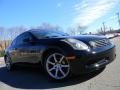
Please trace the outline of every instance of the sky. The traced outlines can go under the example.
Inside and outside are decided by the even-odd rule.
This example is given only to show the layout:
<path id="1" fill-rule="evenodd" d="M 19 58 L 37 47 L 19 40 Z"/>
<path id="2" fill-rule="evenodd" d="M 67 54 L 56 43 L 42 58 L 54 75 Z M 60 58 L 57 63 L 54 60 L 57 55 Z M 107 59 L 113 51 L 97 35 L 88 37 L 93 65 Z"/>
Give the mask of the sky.
<path id="1" fill-rule="evenodd" d="M 43 23 L 48 23 L 62 27 L 65 31 L 68 31 L 70 27 L 75 27 L 79 26 L 83 27 L 87 27 L 85 31 L 88 32 L 97 32 L 95 31 L 104 25 L 102 25 L 103 21 L 104 23 L 107 28 L 112 27 L 113 29 L 117 29 L 120 27 L 117 20 L 117 16 L 116 13 L 120 12 L 120 0 L 0 0 L 0 26 L 6 27 L 6 28 L 18 26 L 24 26 L 28 28 L 37 26 Z"/>

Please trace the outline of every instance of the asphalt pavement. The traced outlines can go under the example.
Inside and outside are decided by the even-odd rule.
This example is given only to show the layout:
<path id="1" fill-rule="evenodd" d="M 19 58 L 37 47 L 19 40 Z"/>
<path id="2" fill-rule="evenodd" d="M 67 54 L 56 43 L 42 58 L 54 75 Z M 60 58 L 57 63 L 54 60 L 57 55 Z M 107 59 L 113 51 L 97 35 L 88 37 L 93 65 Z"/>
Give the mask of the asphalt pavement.
<path id="1" fill-rule="evenodd" d="M 0 58 L 0 90 L 5 90 L 28 89 L 52 89 L 73 90 L 120 90 L 120 37 L 118 37 L 111 40 L 116 46 L 116 52 L 117 56 L 115 60 L 105 68 L 105 69 L 90 73 L 85 75 L 81 75 L 79 76 L 73 77 L 66 81 L 58 83 L 59 82 L 53 82 L 48 80 L 42 70 L 38 69 L 25 67 L 21 68 L 19 68 L 16 70 L 12 72 L 10 72 L 6 70 L 3 58 Z"/>

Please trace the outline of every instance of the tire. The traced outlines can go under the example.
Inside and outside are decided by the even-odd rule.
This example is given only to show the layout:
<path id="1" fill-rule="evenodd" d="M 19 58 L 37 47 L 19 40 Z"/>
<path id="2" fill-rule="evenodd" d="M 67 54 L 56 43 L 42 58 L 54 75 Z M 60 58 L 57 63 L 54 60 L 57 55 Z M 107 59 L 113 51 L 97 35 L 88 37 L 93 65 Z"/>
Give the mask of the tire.
<path id="1" fill-rule="evenodd" d="M 8 71 L 12 71 L 13 69 L 13 65 L 9 56 L 6 56 L 5 59 L 6 68 Z"/>
<path id="2" fill-rule="evenodd" d="M 70 65 L 68 61 L 63 54 L 57 52 L 53 52 L 53 53 L 48 54 L 45 59 L 44 66 L 44 68 L 50 80 L 61 81 L 66 79 L 70 77 L 71 73 L 70 69 Z"/>

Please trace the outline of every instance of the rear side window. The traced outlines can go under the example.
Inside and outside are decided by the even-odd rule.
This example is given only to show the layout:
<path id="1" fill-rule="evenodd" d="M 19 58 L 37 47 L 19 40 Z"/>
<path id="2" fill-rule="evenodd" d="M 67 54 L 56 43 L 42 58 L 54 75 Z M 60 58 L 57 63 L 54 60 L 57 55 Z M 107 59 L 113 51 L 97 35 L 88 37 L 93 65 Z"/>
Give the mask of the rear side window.
<path id="1" fill-rule="evenodd" d="M 28 32 L 24 32 L 26 33 L 23 33 L 16 38 L 15 43 L 16 45 L 20 45 L 25 43 L 24 40 L 25 39 L 32 38 L 31 34 Z"/>

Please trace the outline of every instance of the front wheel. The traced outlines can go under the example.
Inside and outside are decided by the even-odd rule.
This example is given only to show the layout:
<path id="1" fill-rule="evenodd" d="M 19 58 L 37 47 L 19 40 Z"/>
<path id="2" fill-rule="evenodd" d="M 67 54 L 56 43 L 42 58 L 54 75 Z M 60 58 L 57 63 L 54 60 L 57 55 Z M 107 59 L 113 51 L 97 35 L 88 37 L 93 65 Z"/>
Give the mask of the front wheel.
<path id="1" fill-rule="evenodd" d="M 47 74 L 53 79 L 58 80 L 62 80 L 66 78 L 70 75 L 70 65 L 68 61 L 63 54 L 59 53 L 51 53 L 53 54 L 49 54 L 46 59 L 45 62 L 45 66 L 44 64 Z"/>

